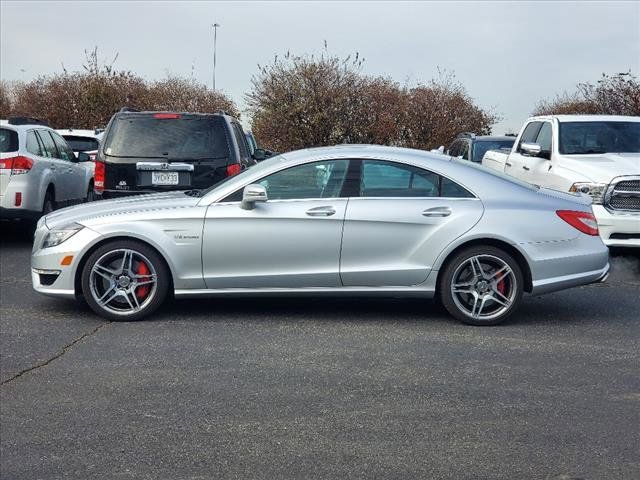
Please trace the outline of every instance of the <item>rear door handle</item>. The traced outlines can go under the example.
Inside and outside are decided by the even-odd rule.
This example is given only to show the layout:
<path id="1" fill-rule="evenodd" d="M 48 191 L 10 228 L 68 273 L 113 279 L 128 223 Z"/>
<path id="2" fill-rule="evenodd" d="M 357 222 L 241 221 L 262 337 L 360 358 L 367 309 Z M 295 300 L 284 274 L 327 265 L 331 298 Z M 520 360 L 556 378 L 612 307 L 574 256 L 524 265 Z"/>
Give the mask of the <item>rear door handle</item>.
<path id="1" fill-rule="evenodd" d="M 508 167 L 511 167 L 512 165 L 512 163 L 508 162 L 507 162 L 504 164 Z"/>
<path id="2" fill-rule="evenodd" d="M 423 216 L 428 217 L 446 217 L 450 215 L 452 213 L 450 208 L 448 207 L 434 207 L 424 210 L 422 213 Z"/>
<path id="3" fill-rule="evenodd" d="M 522 167 L 522 168 L 527 171 L 531 170 L 530 169 L 529 167 L 525 166 Z"/>
<path id="4" fill-rule="evenodd" d="M 314 207 L 306 211 L 307 216 L 322 217 L 331 216 L 335 214 L 336 210 L 330 206 L 322 206 L 318 207 Z"/>

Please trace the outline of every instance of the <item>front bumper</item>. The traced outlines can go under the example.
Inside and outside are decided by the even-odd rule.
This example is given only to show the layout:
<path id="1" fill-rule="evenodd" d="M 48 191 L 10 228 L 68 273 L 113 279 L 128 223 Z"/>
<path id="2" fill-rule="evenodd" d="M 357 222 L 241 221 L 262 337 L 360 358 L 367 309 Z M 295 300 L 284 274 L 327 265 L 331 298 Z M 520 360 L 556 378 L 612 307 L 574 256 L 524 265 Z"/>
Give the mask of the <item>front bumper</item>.
<path id="1" fill-rule="evenodd" d="M 44 222 L 40 221 L 35 233 L 34 242 L 31 259 L 31 272 L 33 289 L 38 292 L 47 295 L 68 298 L 75 298 L 75 281 L 80 263 L 84 255 L 100 238 L 100 234 L 86 227 L 61 244 L 55 247 L 41 248 L 43 241 L 49 230 Z M 69 265 L 62 265 L 62 260 L 69 256 L 74 257 Z"/>
<path id="2" fill-rule="evenodd" d="M 600 235 L 604 243 L 610 247 L 640 247 L 640 212 L 619 212 L 613 213 L 605 208 L 601 205 L 592 205 L 593 212 L 597 220 Z"/>

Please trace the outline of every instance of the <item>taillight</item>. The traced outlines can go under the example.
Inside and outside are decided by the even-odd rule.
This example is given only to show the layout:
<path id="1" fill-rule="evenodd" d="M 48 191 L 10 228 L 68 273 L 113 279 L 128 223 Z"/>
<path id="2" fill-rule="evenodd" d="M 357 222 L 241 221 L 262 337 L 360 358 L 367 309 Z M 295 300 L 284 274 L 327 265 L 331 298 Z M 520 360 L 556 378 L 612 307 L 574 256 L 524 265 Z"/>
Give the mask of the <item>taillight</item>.
<path id="1" fill-rule="evenodd" d="M 10 170 L 10 175 L 19 174 L 23 174 L 28 173 L 31 169 L 33 165 L 33 161 L 29 158 L 24 156 L 17 156 L 0 160 L 0 170 Z"/>
<path id="2" fill-rule="evenodd" d="M 94 175 L 94 191 L 97 193 L 102 194 L 104 190 L 105 186 L 106 173 L 105 168 L 105 163 L 101 161 L 97 160 L 93 163 L 95 164 Z"/>
<path id="3" fill-rule="evenodd" d="M 241 169 L 241 165 L 239 164 L 231 164 L 233 165 L 228 165 L 226 168 L 227 176 L 232 176 L 237 174 L 240 173 Z"/>
<path id="4" fill-rule="evenodd" d="M 563 210 L 559 210 L 555 212 L 560 218 L 581 232 L 588 235 L 597 236 L 599 233 L 596 217 L 591 213 L 579 211 Z"/>

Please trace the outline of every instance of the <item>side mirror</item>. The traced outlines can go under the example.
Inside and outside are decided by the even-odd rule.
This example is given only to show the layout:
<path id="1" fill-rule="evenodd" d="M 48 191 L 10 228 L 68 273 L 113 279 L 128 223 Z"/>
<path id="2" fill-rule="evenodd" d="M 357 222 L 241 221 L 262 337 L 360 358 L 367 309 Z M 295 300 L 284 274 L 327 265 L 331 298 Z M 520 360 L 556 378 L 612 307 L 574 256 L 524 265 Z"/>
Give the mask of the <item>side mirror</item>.
<path id="1" fill-rule="evenodd" d="M 266 159 L 269 156 L 265 150 L 260 148 L 256 148 L 253 154 L 253 158 L 257 161 L 262 161 Z"/>
<path id="2" fill-rule="evenodd" d="M 266 202 L 268 199 L 267 193 L 265 187 L 259 184 L 252 184 L 245 187 L 243 191 L 243 198 L 241 204 L 241 208 L 247 210 L 252 210 L 255 206 L 255 202 Z"/>
<path id="3" fill-rule="evenodd" d="M 530 156 L 535 157 L 539 156 L 542 150 L 540 145 L 535 143 L 522 143 L 520 146 L 520 150 L 525 154 Z"/>
<path id="4" fill-rule="evenodd" d="M 91 159 L 88 153 L 84 152 L 79 152 L 77 155 L 77 161 L 80 162 L 84 162 L 91 161 Z"/>

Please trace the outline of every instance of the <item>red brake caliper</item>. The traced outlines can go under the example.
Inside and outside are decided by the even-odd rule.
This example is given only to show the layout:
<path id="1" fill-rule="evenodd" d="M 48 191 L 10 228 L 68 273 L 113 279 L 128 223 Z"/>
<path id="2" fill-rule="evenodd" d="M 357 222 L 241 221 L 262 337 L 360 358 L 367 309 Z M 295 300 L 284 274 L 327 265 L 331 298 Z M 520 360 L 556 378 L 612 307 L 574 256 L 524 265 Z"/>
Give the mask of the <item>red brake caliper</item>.
<path id="1" fill-rule="evenodd" d="M 505 294 L 506 286 L 505 277 L 503 277 L 497 284 L 497 288 L 500 293 L 504 295 Z"/>
<path id="2" fill-rule="evenodd" d="M 145 297 L 149 293 L 150 287 L 149 285 L 143 285 L 136 288 L 136 296 L 141 299 Z M 136 270 L 136 274 L 141 275 L 147 275 L 151 272 L 144 262 L 139 262 Z"/>

